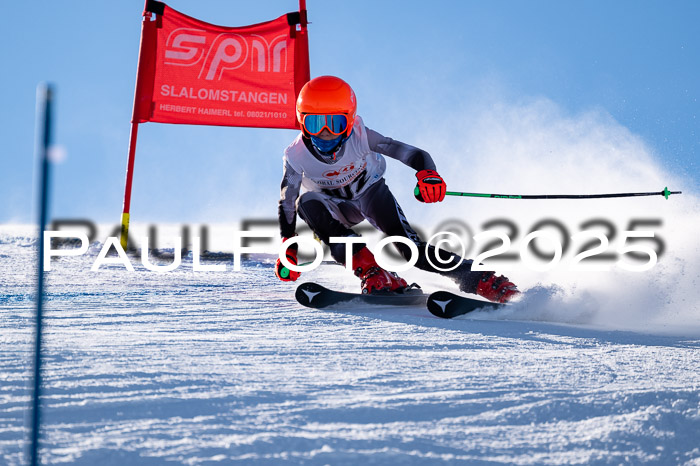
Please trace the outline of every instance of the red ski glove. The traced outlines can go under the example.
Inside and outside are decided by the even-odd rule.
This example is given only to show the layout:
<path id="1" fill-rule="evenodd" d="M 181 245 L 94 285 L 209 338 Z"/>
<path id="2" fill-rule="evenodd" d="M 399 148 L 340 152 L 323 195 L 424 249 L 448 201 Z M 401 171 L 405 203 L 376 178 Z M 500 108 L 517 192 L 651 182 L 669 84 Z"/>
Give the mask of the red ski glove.
<path id="1" fill-rule="evenodd" d="M 417 200 L 428 203 L 440 202 L 444 200 L 446 192 L 446 184 L 440 175 L 435 170 L 422 170 L 416 173 L 416 176 L 418 180 L 414 193 Z"/>
<path id="2" fill-rule="evenodd" d="M 295 281 L 300 277 L 300 272 L 296 272 L 289 269 L 283 265 L 279 257 L 276 262 L 275 270 L 275 274 L 280 280 L 285 281 Z M 286 258 L 291 264 L 298 265 L 297 252 L 297 244 L 295 244 L 286 250 Z M 289 238 L 283 238 L 283 242 L 287 240 Z"/>

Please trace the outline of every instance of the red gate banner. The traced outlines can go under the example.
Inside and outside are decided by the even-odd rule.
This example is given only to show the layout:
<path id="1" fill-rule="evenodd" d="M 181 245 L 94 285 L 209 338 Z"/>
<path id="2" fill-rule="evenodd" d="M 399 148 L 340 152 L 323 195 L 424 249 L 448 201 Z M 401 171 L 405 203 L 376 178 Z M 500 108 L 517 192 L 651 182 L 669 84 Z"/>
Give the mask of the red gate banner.
<path id="1" fill-rule="evenodd" d="M 210 24 L 185 15 L 158 1 L 147 1 L 146 10 L 155 16 L 144 19 L 132 123 L 148 122 L 275 128 L 298 128 L 295 113 L 296 97 L 303 84 L 309 80 L 308 40 L 305 27 L 297 27 L 304 19 L 299 12 L 286 14 L 274 20 L 244 27 L 224 27 Z"/>

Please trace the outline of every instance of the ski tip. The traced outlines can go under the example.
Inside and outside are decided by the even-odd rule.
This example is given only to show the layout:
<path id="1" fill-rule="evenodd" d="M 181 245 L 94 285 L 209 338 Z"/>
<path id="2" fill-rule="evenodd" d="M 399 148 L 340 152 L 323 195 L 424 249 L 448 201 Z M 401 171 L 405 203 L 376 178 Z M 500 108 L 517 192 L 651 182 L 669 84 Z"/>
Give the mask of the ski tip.
<path id="1" fill-rule="evenodd" d="M 468 297 L 445 291 L 437 291 L 430 295 L 427 302 L 427 307 L 430 313 L 440 318 L 449 319 L 478 310 L 492 310 L 507 306 L 507 304 L 496 303 L 474 299 Z"/>
<path id="2" fill-rule="evenodd" d="M 327 289 L 317 283 L 309 282 L 300 284 L 296 289 L 295 294 L 296 300 L 301 304 L 307 307 L 311 307 L 316 308 L 324 306 L 319 300 L 314 301 L 317 295 L 321 294 Z"/>
<path id="3" fill-rule="evenodd" d="M 438 291 L 431 294 L 428 299 L 427 304 L 428 311 L 435 316 L 440 318 L 449 319 L 453 317 L 449 306 L 454 299 L 455 295 L 451 293 L 443 291 Z"/>

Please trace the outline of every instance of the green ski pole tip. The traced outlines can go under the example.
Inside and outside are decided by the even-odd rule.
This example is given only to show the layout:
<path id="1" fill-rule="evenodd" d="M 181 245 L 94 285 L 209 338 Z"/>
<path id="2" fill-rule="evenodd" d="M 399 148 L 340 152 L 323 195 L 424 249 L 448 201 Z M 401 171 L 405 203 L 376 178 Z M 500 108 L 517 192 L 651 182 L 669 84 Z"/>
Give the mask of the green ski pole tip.
<path id="1" fill-rule="evenodd" d="M 418 201 L 423 202 L 423 199 L 418 186 L 417 185 L 414 189 L 414 196 Z"/>
<path id="2" fill-rule="evenodd" d="M 670 192 L 667 187 L 665 187 L 663 193 L 664 196 L 666 200 L 668 200 Z"/>

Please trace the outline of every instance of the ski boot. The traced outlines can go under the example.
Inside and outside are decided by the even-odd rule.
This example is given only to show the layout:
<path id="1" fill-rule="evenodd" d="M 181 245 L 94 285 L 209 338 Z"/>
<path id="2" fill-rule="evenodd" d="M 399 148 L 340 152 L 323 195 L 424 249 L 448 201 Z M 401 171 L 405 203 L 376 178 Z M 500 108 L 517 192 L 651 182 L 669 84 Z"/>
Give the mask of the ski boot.
<path id="1" fill-rule="evenodd" d="M 368 248 L 365 247 L 352 256 L 352 265 L 355 275 L 361 278 L 362 294 L 371 294 L 379 291 L 398 292 L 402 291 L 408 287 L 407 282 L 396 274 L 382 269 L 376 262 L 375 258 Z"/>
<path id="2" fill-rule="evenodd" d="M 508 277 L 500 276 L 496 276 L 494 272 L 484 272 L 477 286 L 476 294 L 494 302 L 504 303 L 509 301 L 514 297 L 520 294 L 515 284 L 509 281 Z"/>

